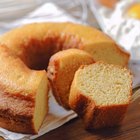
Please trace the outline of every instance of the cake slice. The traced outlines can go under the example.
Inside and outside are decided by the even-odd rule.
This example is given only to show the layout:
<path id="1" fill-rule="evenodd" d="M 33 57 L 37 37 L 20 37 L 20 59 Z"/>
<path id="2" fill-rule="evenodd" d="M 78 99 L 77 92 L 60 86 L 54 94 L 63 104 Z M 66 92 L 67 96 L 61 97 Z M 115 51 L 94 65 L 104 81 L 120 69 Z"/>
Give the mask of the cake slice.
<path id="1" fill-rule="evenodd" d="M 89 129 L 94 128 L 94 129 L 106 127 L 111 127 L 117 125 L 119 125 L 122 121 L 125 115 L 127 108 L 130 103 L 132 90 L 132 81 L 130 73 L 126 68 L 120 67 L 116 65 L 108 64 L 102 62 L 98 62 L 87 66 L 83 66 L 78 69 L 75 74 L 72 84 L 70 92 L 69 102 L 70 106 L 84 121 L 84 123 L 87 129 Z"/>
<path id="2" fill-rule="evenodd" d="M 76 71 L 81 65 L 94 63 L 93 57 L 91 55 L 84 51 L 76 49 L 69 49 L 67 50 L 61 51 L 53 55 L 50 60 L 48 68 L 48 77 L 52 86 L 53 92 L 54 95 L 59 104 L 63 106 L 64 108 L 69 109 L 69 105 L 68 100 L 69 96 L 69 92 L 72 80 L 73 80 L 74 75 Z"/>

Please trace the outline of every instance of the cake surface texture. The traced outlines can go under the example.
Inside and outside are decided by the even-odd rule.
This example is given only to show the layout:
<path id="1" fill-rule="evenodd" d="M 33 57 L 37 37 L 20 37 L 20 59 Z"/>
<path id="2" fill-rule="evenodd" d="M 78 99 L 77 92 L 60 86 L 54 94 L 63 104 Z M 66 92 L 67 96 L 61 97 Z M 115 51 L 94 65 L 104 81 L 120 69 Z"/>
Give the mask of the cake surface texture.
<path id="1" fill-rule="evenodd" d="M 78 24 L 68 23 L 35 23 L 26 25 L 12 30 L 0 36 L 0 67 L 1 65 L 0 74 L 0 127 L 16 132 L 33 134 L 37 133 L 48 111 L 48 96 L 49 84 L 46 71 L 47 69 L 50 57 L 59 51 L 68 49 L 73 48 L 79 49 L 84 51 L 90 55 L 89 57 L 96 61 L 102 60 L 108 63 L 121 65 L 126 66 L 129 60 L 129 54 L 122 49 L 109 37 L 96 29 L 86 26 Z M 76 64 L 76 70 L 79 65 L 80 64 Z M 76 57 L 81 57 L 79 53 Z M 66 93 L 66 101 L 68 95 Z M 81 62 L 85 64 L 87 62 Z M 70 73 L 72 77 L 74 75 Z M 50 59 L 50 64 L 52 61 Z M 73 72 L 75 69 L 73 67 Z M 85 61 L 85 59 L 81 58 Z"/>
<path id="2" fill-rule="evenodd" d="M 117 125 L 119 125 L 122 121 L 125 115 L 127 108 L 130 103 L 132 90 L 132 79 L 129 70 L 126 69 L 116 65 L 108 64 L 101 62 L 97 62 L 88 66 L 83 66 L 78 69 L 75 74 L 72 84 L 70 92 L 69 102 L 70 106 L 84 121 L 84 123 L 87 129 L 89 129 L 94 128 L 94 129 L 106 127 L 111 127 Z"/>

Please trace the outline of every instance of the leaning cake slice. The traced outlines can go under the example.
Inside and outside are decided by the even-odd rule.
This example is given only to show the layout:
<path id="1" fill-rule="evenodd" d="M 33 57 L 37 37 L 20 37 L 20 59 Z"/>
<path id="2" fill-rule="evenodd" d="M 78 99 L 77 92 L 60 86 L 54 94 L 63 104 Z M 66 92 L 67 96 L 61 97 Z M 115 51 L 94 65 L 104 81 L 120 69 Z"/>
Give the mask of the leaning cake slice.
<path id="1" fill-rule="evenodd" d="M 67 49 L 69 50 L 64 50 L 57 53 L 52 56 L 49 63 L 48 70 L 48 77 L 52 86 L 53 92 L 54 95 L 59 104 L 63 106 L 65 108 L 70 110 L 68 101 L 69 97 L 70 87 L 75 73 L 81 65 L 89 64 L 94 63 L 93 57 L 91 55 L 84 51 L 76 49 Z"/>

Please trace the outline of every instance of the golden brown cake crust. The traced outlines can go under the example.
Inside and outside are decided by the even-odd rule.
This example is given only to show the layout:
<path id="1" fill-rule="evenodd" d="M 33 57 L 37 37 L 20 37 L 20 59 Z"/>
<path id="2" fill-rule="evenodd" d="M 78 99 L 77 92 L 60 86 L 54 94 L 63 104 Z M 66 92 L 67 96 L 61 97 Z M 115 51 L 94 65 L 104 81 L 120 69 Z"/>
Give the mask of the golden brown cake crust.
<path id="1" fill-rule="evenodd" d="M 127 109 L 129 104 L 125 104 L 114 106 L 98 107 L 93 103 L 94 101 L 85 96 L 84 97 L 82 93 L 74 93 L 77 94 L 77 97 L 73 99 L 71 99 L 69 103 L 72 109 L 83 119 L 84 123 L 86 129 L 97 129 L 107 127 L 111 127 L 116 126 L 121 124 L 122 120 L 123 120 Z"/>
<path id="2" fill-rule="evenodd" d="M 1 93 L 0 96 L 0 126 L 9 130 L 22 133 L 37 133 L 34 129 L 33 121 L 33 117 L 35 105 L 34 99 L 30 98 L 31 97 L 26 97 L 19 94 L 15 95 L 12 95 L 8 93 Z"/>
<path id="3" fill-rule="evenodd" d="M 49 72 L 47 73 L 48 75 L 48 77 L 50 81 L 50 83 L 52 87 L 53 95 L 54 95 L 57 102 L 61 105 L 62 105 L 62 103 L 58 94 L 57 95 L 58 90 L 57 92 L 58 89 L 54 86 L 52 85 L 57 83 L 55 82 L 57 78 L 58 72 L 57 74 L 59 66 L 59 61 L 55 60 L 50 60 L 49 67 L 48 66 L 49 71 L 48 69 Z M 52 66 L 54 70 L 53 71 L 53 75 L 50 68 L 51 67 L 52 69 Z"/>

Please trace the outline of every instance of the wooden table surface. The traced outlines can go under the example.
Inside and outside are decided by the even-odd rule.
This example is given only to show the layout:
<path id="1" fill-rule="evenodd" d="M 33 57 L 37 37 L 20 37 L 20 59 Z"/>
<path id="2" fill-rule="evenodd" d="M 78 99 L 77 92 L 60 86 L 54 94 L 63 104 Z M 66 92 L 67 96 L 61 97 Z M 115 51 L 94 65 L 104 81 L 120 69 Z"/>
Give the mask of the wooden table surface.
<path id="1" fill-rule="evenodd" d="M 62 126 L 36 139 L 37 140 L 107 140 L 140 140 L 140 99 L 139 99 L 130 105 L 126 114 L 126 116 L 121 126 L 119 127 L 111 128 L 100 130 L 93 130 L 89 132 L 89 131 L 84 130 L 83 125 L 80 119 L 78 118 L 74 119 Z"/>

